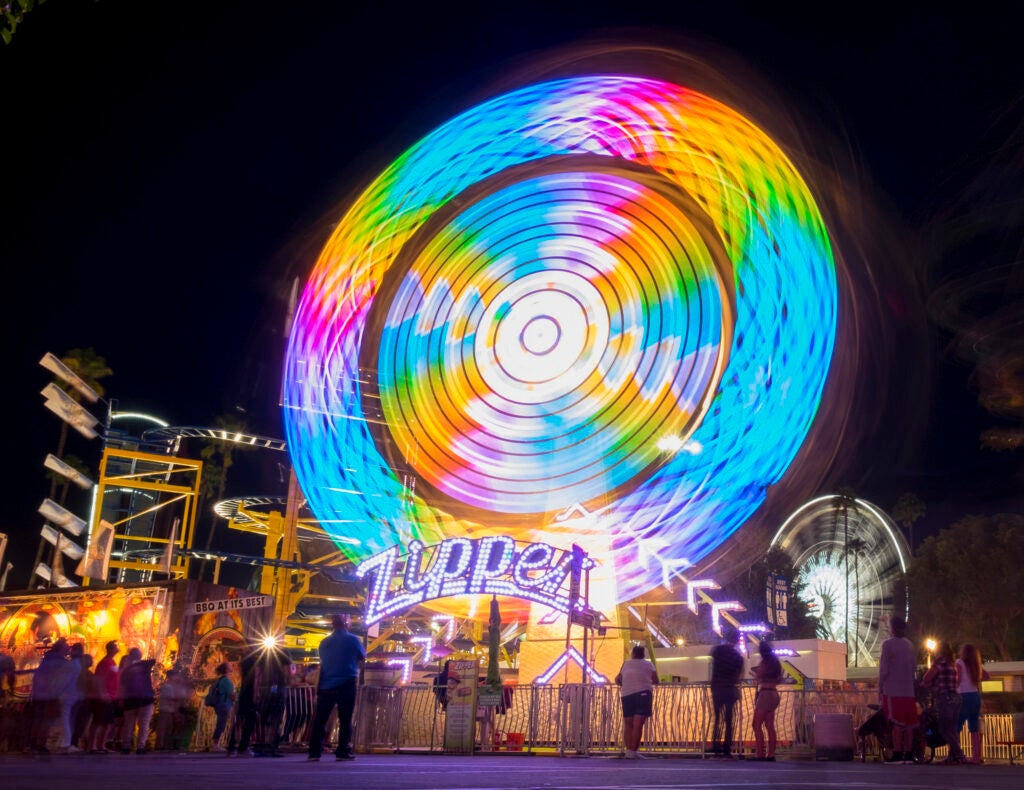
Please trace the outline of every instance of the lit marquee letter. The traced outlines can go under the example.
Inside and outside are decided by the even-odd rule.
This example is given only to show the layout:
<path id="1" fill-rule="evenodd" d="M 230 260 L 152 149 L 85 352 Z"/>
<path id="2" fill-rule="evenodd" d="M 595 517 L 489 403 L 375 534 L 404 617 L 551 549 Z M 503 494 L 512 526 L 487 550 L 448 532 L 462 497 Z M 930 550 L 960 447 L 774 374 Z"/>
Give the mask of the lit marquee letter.
<path id="1" fill-rule="evenodd" d="M 505 575 L 511 566 L 515 555 L 515 543 L 509 536 L 488 536 L 479 541 L 477 545 L 477 552 L 471 573 L 467 592 L 473 594 L 485 591 L 485 581 Z"/>
<path id="2" fill-rule="evenodd" d="M 545 581 L 545 575 L 533 576 L 533 572 L 541 570 L 547 570 L 556 550 L 551 545 L 538 543 L 529 545 L 519 556 L 512 571 L 513 580 L 515 584 L 524 589 L 531 589 L 539 586 Z"/>
<path id="3" fill-rule="evenodd" d="M 361 578 L 373 574 L 373 582 L 368 592 L 365 619 L 367 625 L 373 624 L 394 611 L 412 606 L 422 600 L 422 593 L 397 591 L 394 597 L 389 597 L 399 549 L 396 545 L 369 558 L 356 568 L 356 575 Z"/>
<path id="4" fill-rule="evenodd" d="M 446 595 L 457 595 L 465 592 L 468 581 L 465 576 L 471 562 L 473 551 L 473 542 L 465 538 L 451 538 L 445 540 L 435 549 L 430 567 L 417 579 L 415 575 L 419 569 L 422 546 L 417 540 L 410 544 L 410 561 L 406 568 L 404 584 L 407 589 L 423 592 L 419 600 L 427 600 Z"/>

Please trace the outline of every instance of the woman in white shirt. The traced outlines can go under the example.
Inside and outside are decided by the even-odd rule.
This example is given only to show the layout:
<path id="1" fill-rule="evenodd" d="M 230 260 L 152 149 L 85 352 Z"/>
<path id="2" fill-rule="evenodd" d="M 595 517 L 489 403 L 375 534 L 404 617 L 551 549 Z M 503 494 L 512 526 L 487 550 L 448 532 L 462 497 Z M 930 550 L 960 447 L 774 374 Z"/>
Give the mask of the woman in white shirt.
<path id="1" fill-rule="evenodd" d="M 973 644 L 967 643 L 962 646 L 959 657 L 956 662 L 958 677 L 958 690 L 962 698 L 957 727 L 957 734 L 961 731 L 964 723 L 967 723 L 971 741 L 971 759 L 965 762 L 973 764 L 982 764 L 982 737 L 980 727 L 981 698 L 980 693 L 981 681 L 989 679 L 989 673 L 983 668 L 980 653 Z"/>
<path id="2" fill-rule="evenodd" d="M 637 645 L 632 648 L 631 658 L 625 661 L 615 679 L 620 688 L 624 727 L 625 758 L 630 759 L 640 759 L 639 747 L 645 722 L 652 715 L 653 693 L 653 686 L 659 682 L 655 666 L 651 661 L 645 659 L 645 650 L 643 646 Z"/>

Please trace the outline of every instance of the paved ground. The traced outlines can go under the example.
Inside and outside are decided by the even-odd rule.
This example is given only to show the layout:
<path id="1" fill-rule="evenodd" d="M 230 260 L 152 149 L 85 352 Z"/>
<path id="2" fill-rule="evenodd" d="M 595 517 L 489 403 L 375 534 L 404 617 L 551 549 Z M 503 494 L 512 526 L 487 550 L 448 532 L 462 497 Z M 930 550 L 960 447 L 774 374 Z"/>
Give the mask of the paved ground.
<path id="1" fill-rule="evenodd" d="M 631 761 L 616 758 L 515 755 L 365 754 L 350 762 L 336 762 L 330 754 L 318 763 L 308 762 L 303 754 L 290 754 L 282 758 L 234 758 L 210 754 L 121 756 L 60 755 L 47 757 L 0 754 L 0 786 L 14 790 L 91 790 L 162 790 L 166 788 L 272 790 L 332 787 L 375 790 L 549 789 L 553 790 L 679 788 L 738 790 L 742 788 L 894 790 L 901 788 L 921 788 L 925 790 L 1012 790 L 1024 787 L 1024 766 L 997 765 L 944 767 L 937 765 L 905 766 L 874 763 L 785 760 L 773 764 L 749 761 L 721 762 L 688 758 L 666 758 Z"/>

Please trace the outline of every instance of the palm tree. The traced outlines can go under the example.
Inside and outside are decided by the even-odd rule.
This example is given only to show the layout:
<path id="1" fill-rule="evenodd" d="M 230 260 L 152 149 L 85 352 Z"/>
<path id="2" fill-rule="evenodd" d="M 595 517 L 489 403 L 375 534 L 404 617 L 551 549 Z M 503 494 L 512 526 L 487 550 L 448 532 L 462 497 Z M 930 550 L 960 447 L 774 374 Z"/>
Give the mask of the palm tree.
<path id="1" fill-rule="evenodd" d="M 209 501 L 218 502 L 224 498 L 229 470 L 234 465 L 234 453 L 249 451 L 256 448 L 248 444 L 241 444 L 229 439 L 212 439 L 199 453 L 204 462 L 200 491 L 204 504 Z M 212 427 L 222 431 L 227 435 L 246 434 L 248 429 L 245 423 L 233 415 L 228 414 L 215 417 Z M 218 518 L 210 509 L 210 524 L 205 549 L 208 553 L 211 548 Z M 201 564 L 199 575 L 201 579 L 206 565 L 205 559 Z"/>
<path id="2" fill-rule="evenodd" d="M 61 359 L 62 363 L 74 373 L 102 398 L 106 390 L 99 381 L 113 374 L 105 359 L 97 354 L 93 347 L 83 349 L 71 349 Z M 67 443 L 69 424 L 62 420 L 57 449 L 55 456 L 82 471 L 81 461 L 73 456 L 64 457 Z M 50 485 L 49 499 L 54 500 L 57 494 L 58 488 L 62 486 L 59 504 L 63 505 L 66 501 L 68 488 L 67 480 L 53 473 L 49 473 Z M 30 587 L 35 575 L 35 570 L 41 561 L 46 542 L 41 538 L 29 581 Z M 57 382 L 73 401 L 81 402 L 82 395 L 73 388 Z"/>
<path id="3" fill-rule="evenodd" d="M 926 512 L 925 503 L 913 493 L 907 492 L 899 497 L 892 509 L 891 518 L 907 532 L 911 556 L 914 552 L 913 524 L 924 516 Z"/>

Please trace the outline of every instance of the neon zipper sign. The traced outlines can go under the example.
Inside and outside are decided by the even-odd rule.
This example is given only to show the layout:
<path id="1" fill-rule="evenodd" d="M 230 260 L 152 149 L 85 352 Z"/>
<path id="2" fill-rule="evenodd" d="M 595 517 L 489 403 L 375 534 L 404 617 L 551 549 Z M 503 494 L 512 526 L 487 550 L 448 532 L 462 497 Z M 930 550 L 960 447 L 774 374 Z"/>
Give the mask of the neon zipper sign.
<path id="1" fill-rule="evenodd" d="M 370 579 L 364 623 L 368 625 L 428 600 L 461 595 L 495 594 L 535 601 L 567 615 L 573 608 L 568 589 L 561 589 L 570 576 L 573 553 L 544 543 L 531 543 L 517 550 L 516 541 L 509 536 L 497 535 L 478 539 L 450 538 L 428 548 L 417 539 L 409 543 L 403 571 L 399 571 L 400 546 L 395 545 L 363 561 L 356 568 L 357 577 Z M 585 555 L 582 570 L 588 570 L 597 564 Z M 575 601 L 577 610 L 583 604 Z"/>

